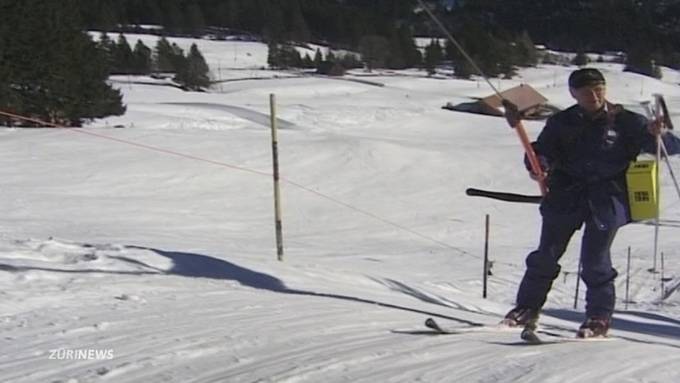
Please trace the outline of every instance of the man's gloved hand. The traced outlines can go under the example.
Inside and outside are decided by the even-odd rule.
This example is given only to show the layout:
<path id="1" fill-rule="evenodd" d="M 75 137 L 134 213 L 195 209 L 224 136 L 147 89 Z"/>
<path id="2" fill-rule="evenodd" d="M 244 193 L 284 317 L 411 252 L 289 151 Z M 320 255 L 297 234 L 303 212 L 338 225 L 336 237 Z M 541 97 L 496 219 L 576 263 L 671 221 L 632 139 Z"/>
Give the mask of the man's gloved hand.
<path id="1" fill-rule="evenodd" d="M 517 105 L 506 99 L 501 100 L 505 111 L 504 112 L 505 117 L 509 124 L 513 128 L 518 125 L 522 118 L 522 116 L 518 109 Z"/>
<path id="2" fill-rule="evenodd" d="M 655 119 L 650 121 L 647 126 L 648 131 L 653 135 L 663 135 L 667 133 L 667 129 L 663 120 L 663 118 L 657 118 Z"/>
<path id="3" fill-rule="evenodd" d="M 545 179 L 550 169 L 549 161 L 546 157 L 541 155 L 536 155 L 542 171 L 541 177 L 533 172 L 530 162 L 526 154 L 524 157 L 524 163 L 526 168 L 529 173 L 532 180 L 537 181 L 541 179 Z"/>
<path id="4" fill-rule="evenodd" d="M 530 178 L 535 181 L 538 181 L 543 180 L 547 177 L 547 173 L 543 173 L 541 176 L 537 175 L 531 171 L 529 173 Z"/>

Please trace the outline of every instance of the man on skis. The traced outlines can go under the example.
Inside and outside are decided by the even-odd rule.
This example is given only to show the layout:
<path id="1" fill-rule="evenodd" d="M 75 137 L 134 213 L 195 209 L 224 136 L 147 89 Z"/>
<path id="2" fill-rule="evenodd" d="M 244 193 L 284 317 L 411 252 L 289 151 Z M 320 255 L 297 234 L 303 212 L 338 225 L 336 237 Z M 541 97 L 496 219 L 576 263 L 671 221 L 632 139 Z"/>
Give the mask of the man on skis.
<path id="1" fill-rule="evenodd" d="M 526 271 L 520 284 L 515 307 L 506 316 L 502 323 L 512 326 L 535 326 L 554 279 L 558 277 L 560 270 L 559 261 L 575 231 L 584 226 L 581 249 L 582 277 L 587 287 L 586 298 L 586 319 L 580 327 L 577 336 L 582 337 L 605 336 L 610 326 L 615 304 L 615 279 L 618 273 L 612 266 L 610 249 L 618 229 L 631 221 L 625 175 L 629 165 L 642 152 L 656 153 L 656 136 L 661 135 L 669 154 L 680 154 L 680 139 L 663 131 L 659 121 L 648 122 L 646 118 L 607 101 L 605 77 L 597 69 L 585 68 L 572 72 L 568 81 L 570 92 L 577 104 L 556 114 L 549 119 L 533 146 L 544 172 L 548 190 L 541 203 L 542 226 L 539 247 L 526 257 Z M 509 120 L 518 117 L 506 111 Z M 532 178 L 540 178 L 535 173 Z"/>

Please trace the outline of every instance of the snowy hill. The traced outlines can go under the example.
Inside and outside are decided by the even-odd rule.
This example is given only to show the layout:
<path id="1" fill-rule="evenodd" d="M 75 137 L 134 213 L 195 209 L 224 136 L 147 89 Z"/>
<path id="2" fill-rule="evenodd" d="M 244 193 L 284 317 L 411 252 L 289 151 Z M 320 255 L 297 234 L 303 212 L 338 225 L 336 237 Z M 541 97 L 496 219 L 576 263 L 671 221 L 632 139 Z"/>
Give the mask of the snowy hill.
<path id="1" fill-rule="evenodd" d="M 512 305 L 526 254 L 536 246 L 540 219 L 536 207 L 465 197 L 464 189 L 475 187 L 534 194 L 539 191 L 523 169 L 521 147 L 503 119 L 441 110 L 441 106 L 492 93 L 479 81 L 429 79 L 415 71 L 370 76 L 381 87 L 340 79 L 277 75 L 256 69 L 266 65 L 266 46 L 257 43 L 196 41 L 211 65 L 222 62 L 223 78 L 262 77 L 266 79 L 223 82 L 209 93 L 191 93 L 143 82 L 151 79 L 118 77 L 112 80 L 124 92 L 127 115 L 98 121 L 82 129 L 0 129 L 0 212 L 0 382 L 588 382 L 676 382 L 680 380 L 680 235 L 680 202 L 667 175 L 663 180 L 663 219 L 671 224 L 661 229 L 661 248 L 665 257 L 665 299 L 661 301 L 660 275 L 650 273 L 653 227 L 637 224 L 623 227 L 612 249 L 618 273 L 618 305 L 611 342 L 567 342 L 582 320 L 583 290 L 573 310 L 579 235 L 571 242 L 541 322 L 559 343 L 536 347 L 520 347 L 516 332 L 428 336 L 422 323 L 430 315 L 450 325 L 495 324 Z M 622 71 L 621 65 L 598 64 L 609 81 L 609 99 L 641 112 L 638 103 L 658 92 L 665 94 L 672 111 L 680 110 L 680 74 L 666 69 L 662 82 Z M 275 261 L 268 95 L 277 96 L 282 184 L 285 262 Z M 572 68 L 548 66 L 523 70 L 514 80 L 495 80 L 502 90 L 526 81 L 562 108 L 572 103 L 564 83 Z M 494 261 L 487 299 L 481 299 L 484 214 L 491 215 L 490 257 Z M 625 311 L 626 250 L 632 248 L 631 302 Z M 541 122 L 526 122 L 531 137 L 541 130 Z M 680 171 L 680 158 L 670 159 L 676 173 Z M 357 71 L 347 79 L 364 78 Z"/>

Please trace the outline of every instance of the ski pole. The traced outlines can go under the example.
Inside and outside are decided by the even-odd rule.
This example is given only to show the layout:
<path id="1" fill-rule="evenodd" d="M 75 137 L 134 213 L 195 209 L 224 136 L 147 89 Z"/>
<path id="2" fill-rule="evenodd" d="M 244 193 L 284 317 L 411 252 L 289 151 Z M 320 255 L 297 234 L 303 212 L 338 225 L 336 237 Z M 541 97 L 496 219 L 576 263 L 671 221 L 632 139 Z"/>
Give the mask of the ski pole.
<path id="1" fill-rule="evenodd" d="M 629 245 L 627 255 L 627 268 L 626 277 L 625 304 L 625 309 L 627 312 L 628 308 L 628 305 L 630 301 L 629 295 L 630 279 L 630 272 L 631 252 L 631 248 Z"/>
<path id="2" fill-rule="evenodd" d="M 664 158 L 675 188 L 679 198 L 680 198 L 680 186 L 672 168 L 669 158 L 668 152 L 665 145 L 661 139 L 661 147 L 663 155 Z"/>
<path id="3" fill-rule="evenodd" d="M 489 214 L 486 214 L 485 219 L 485 237 L 484 252 L 483 288 L 483 298 L 486 299 L 487 297 L 487 287 L 489 271 L 489 236 L 490 222 L 490 218 Z"/>
<path id="4" fill-rule="evenodd" d="M 663 304 L 663 300 L 665 299 L 665 285 L 664 264 L 664 252 L 661 252 L 660 258 L 661 262 L 661 284 L 660 289 L 661 287 L 661 293 L 660 304 Z"/>
<path id="5" fill-rule="evenodd" d="M 663 96 L 659 94 L 654 95 L 657 104 L 657 108 L 660 106 L 663 117 L 663 123 L 669 130 L 673 130 L 674 128 L 672 121 Z M 661 150 L 675 188 L 678 195 L 680 198 L 680 186 L 674 172 L 669 159 L 669 154 L 662 138 L 660 141 Z M 656 114 L 651 110 L 649 101 L 641 103 L 649 119 L 654 119 L 658 118 Z"/>
<path id="6" fill-rule="evenodd" d="M 657 182 L 656 191 L 656 213 L 654 223 L 654 237 L 653 260 L 653 266 L 651 270 L 652 273 L 656 273 L 658 249 L 659 229 L 660 203 L 659 199 L 660 193 L 660 186 L 659 177 L 660 173 L 659 169 L 660 165 L 661 149 L 661 140 L 660 135 L 657 134 L 656 139 L 657 143 L 656 162 L 656 178 Z"/>
<path id="7" fill-rule="evenodd" d="M 582 265 L 582 261 L 580 258 L 579 260 L 577 272 L 577 278 L 575 290 L 574 301 L 574 310 L 576 310 L 578 305 L 578 301 L 580 282 Z"/>
<path id="8" fill-rule="evenodd" d="M 659 229 L 660 207 L 660 171 L 662 147 L 663 143 L 660 133 L 656 133 L 656 161 L 655 176 L 657 181 L 656 192 L 656 211 L 655 222 L 654 237 L 653 260 L 653 266 L 651 270 L 652 274 L 657 272 L 657 261 L 658 251 Z M 656 103 L 653 111 L 654 113 L 655 121 L 659 121 L 661 118 L 661 107 L 659 101 L 659 97 L 656 97 Z"/>

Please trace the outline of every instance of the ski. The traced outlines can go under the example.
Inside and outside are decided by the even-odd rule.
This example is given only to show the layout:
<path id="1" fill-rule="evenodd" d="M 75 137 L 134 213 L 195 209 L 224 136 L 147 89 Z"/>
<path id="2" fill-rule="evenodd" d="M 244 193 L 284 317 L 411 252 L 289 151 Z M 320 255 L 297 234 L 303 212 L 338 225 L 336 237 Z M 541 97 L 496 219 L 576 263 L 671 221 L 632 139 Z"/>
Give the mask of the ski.
<path id="1" fill-rule="evenodd" d="M 542 331 L 537 330 L 537 323 L 529 323 L 522 330 L 520 337 L 524 342 L 531 345 L 551 344 L 565 342 L 582 342 L 605 341 L 616 339 L 605 335 L 600 335 L 596 336 L 592 335 L 585 335 L 579 330 L 575 336 L 568 337 L 561 335 L 550 334 L 552 339 L 548 340 L 545 340 L 537 334 Z"/>
<path id="2" fill-rule="evenodd" d="M 440 334 L 458 334 L 476 332 L 510 332 L 518 330 L 518 328 L 506 326 L 501 324 L 495 325 L 481 325 L 459 326 L 445 326 L 440 324 L 433 318 L 427 318 L 425 322 L 426 327 Z"/>
<path id="3" fill-rule="evenodd" d="M 428 318 L 425 322 L 425 326 L 436 333 L 444 335 L 447 334 L 483 333 L 517 333 L 521 331 L 523 327 L 511 326 L 501 323 L 490 325 L 485 325 L 455 326 L 446 326 L 439 323 L 433 318 Z M 542 329 L 540 330 L 536 330 L 536 332 L 552 337 L 560 338 L 558 337 L 565 337 L 558 333 Z"/>
<path id="4" fill-rule="evenodd" d="M 473 188 L 466 189 L 466 194 L 469 196 L 476 196 L 500 200 L 510 202 L 528 203 L 537 204 L 541 202 L 543 196 L 537 195 L 528 195 L 512 193 L 491 191 Z"/>
<path id="5" fill-rule="evenodd" d="M 521 344 L 532 345 L 545 345 L 572 342 L 608 341 L 618 339 L 614 337 L 600 337 L 582 338 L 576 337 L 575 333 L 571 332 L 567 335 L 560 332 L 554 332 L 543 329 L 539 329 L 534 326 L 518 327 L 513 327 L 502 324 L 490 325 L 448 326 L 442 325 L 433 318 L 427 318 L 424 325 L 433 332 L 430 334 L 439 335 L 474 334 L 481 333 L 520 333 Z"/>

